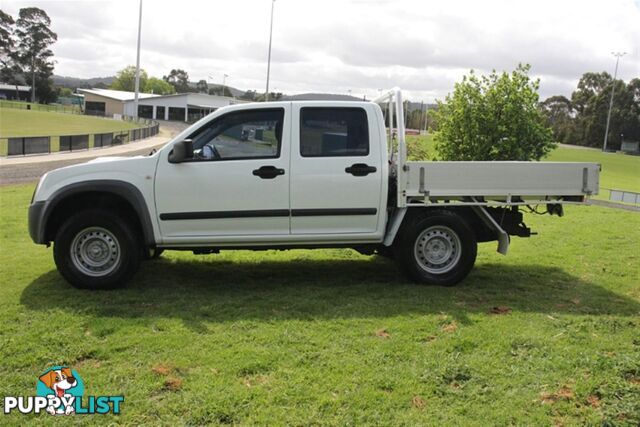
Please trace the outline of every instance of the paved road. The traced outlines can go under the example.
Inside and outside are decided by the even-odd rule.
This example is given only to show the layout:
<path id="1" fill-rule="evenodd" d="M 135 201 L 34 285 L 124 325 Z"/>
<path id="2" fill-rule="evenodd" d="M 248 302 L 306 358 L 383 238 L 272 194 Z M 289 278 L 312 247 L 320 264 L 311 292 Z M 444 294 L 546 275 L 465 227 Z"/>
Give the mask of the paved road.
<path id="1" fill-rule="evenodd" d="M 0 185 L 6 185 L 33 182 L 39 179 L 45 173 L 51 170 L 79 163 L 83 163 L 95 158 L 106 155 L 97 149 L 94 156 L 76 159 L 49 161 L 42 161 L 44 156 L 33 157 L 37 162 L 12 165 L 10 164 L 5 164 L 0 167 Z M 161 123 L 161 133 L 167 138 L 158 143 L 159 147 L 164 144 L 168 138 L 172 137 L 188 126 L 187 124 L 172 122 Z M 130 156 L 145 155 L 149 153 L 151 148 L 148 145 L 144 148 L 130 151 L 117 155 L 120 156 Z M 137 143 L 131 143 L 131 148 Z"/>

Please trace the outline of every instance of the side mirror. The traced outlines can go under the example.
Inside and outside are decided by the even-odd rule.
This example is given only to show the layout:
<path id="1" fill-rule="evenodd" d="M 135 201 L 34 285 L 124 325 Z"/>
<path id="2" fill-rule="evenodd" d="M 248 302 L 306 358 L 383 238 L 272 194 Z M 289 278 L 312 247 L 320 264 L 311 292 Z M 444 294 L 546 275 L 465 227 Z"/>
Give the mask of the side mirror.
<path id="1" fill-rule="evenodd" d="M 191 139 L 186 139 L 174 144 L 173 148 L 169 155 L 168 159 L 170 163 L 180 163 L 188 159 L 193 159 L 193 145 Z"/>

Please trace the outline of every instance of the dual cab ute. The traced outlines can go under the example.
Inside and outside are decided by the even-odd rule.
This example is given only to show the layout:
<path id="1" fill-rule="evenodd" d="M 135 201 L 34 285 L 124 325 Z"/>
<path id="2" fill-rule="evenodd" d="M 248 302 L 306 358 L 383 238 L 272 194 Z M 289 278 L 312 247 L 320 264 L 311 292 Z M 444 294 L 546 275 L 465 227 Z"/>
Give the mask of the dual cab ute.
<path id="1" fill-rule="evenodd" d="M 448 286 L 461 282 L 475 263 L 478 242 L 498 241 L 498 251 L 506 255 L 511 235 L 527 237 L 531 232 L 524 224 L 520 207 L 542 205 L 548 213 L 561 215 L 563 203 L 583 203 L 588 195 L 598 192 L 599 165 L 587 163 L 492 162 L 407 162 L 402 94 L 395 88 L 373 102 L 344 102 L 322 101 L 250 103 L 221 108 L 188 128 L 159 150 L 145 157 L 103 158 L 49 172 L 38 183 L 29 212 L 29 230 L 34 243 L 54 245 L 53 254 L 58 270 L 73 286 L 92 289 L 121 287 L 135 274 L 141 260 L 165 250 L 187 250 L 202 254 L 228 249 L 275 249 L 348 247 L 363 253 L 392 256 L 413 281 Z"/>

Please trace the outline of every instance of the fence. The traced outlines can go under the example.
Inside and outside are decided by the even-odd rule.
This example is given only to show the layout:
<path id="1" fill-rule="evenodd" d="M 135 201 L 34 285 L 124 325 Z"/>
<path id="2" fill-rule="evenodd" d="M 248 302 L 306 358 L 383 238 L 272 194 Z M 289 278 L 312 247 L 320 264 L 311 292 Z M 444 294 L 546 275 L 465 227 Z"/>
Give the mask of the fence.
<path id="1" fill-rule="evenodd" d="M 640 193 L 630 191 L 613 189 L 609 189 L 609 200 L 617 202 L 621 202 L 635 204 L 640 204 Z"/>
<path id="2" fill-rule="evenodd" d="M 0 108 L 6 108 L 28 110 L 39 111 L 81 114 L 82 111 L 78 105 L 64 105 L 42 104 L 24 102 L 16 101 L 0 100 Z"/>
<path id="3" fill-rule="evenodd" d="M 0 155 L 17 156 L 33 154 L 42 154 L 56 152 L 70 152 L 95 148 L 99 148 L 131 142 L 158 134 L 159 130 L 159 123 L 149 120 L 144 120 L 140 123 L 148 124 L 145 127 L 106 133 L 36 137 L 21 137 L 0 139 Z"/>

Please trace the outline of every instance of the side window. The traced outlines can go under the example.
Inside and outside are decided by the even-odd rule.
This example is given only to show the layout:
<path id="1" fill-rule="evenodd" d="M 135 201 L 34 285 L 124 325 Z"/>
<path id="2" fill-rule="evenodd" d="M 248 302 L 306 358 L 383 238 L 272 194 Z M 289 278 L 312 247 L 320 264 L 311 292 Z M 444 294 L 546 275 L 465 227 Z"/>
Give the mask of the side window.
<path id="1" fill-rule="evenodd" d="M 356 156 L 365 156 L 369 154 L 369 141 L 367 117 L 366 112 L 360 108 L 324 108 L 306 107 L 301 109 L 300 153 L 304 157 Z"/>
<path id="2" fill-rule="evenodd" d="M 249 110 L 230 113 L 220 117 L 197 131 L 189 137 L 193 142 L 195 160 L 227 160 L 273 158 L 279 157 L 282 140 L 282 133 L 284 114 L 284 109 L 272 109 Z"/>

